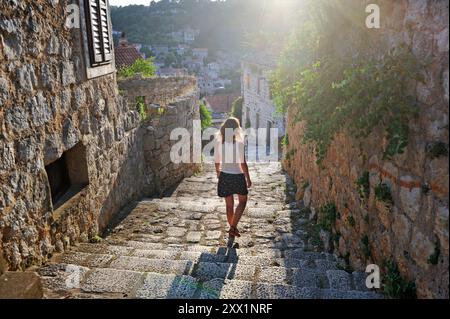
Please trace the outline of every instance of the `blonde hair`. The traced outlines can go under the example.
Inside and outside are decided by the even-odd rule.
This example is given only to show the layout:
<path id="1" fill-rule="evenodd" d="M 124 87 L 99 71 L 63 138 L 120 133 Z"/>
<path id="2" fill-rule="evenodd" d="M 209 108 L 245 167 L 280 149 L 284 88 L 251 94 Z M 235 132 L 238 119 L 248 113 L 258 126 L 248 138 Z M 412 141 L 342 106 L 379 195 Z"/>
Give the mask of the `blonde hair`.
<path id="1" fill-rule="evenodd" d="M 222 143 L 224 143 L 227 136 L 226 135 L 227 129 L 232 129 L 234 133 L 233 134 L 233 143 L 238 142 L 243 142 L 243 134 L 240 122 L 237 118 L 234 117 L 230 117 L 223 123 L 218 133 L 218 140 Z"/>

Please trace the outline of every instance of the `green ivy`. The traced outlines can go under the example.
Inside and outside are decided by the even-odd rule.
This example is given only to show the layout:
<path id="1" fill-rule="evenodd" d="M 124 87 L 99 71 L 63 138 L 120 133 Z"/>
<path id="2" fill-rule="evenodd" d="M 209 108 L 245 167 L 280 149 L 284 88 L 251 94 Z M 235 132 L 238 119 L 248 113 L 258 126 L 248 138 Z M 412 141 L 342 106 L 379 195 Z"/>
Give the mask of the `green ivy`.
<path id="1" fill-rule="evenodd" d="M 381 183 L 381 181 L 375 188 L 375 196 L 377 200 L 390 204 L 394 203 L 393 202 L 393 200 L 390 187 L 385 183 Z"/>
<path id="2" fill-rule="evenodd" d="M 283 138 L 281 143 L 283 147 L 285 147 L 289 146 L 289 137 L 287 133 L 286 133 L 284 137 Z"/>
<path id="3" fill-rule="evenodd" d="M 347 221 L 351 227 L 355 227 L 356 223 L 356 222 L 353 216 L 351 215 L 349 215 L 347 219 Z"/>
<path id="4" fill-rule="evenodd" d="M 369 197 L 370 193 L 370 180 L 369 176 L 370 176 L 368 171 L 364 171 L 360 177 L 358 179 L 356 183 L 358 187 L 358 189 L 360 196 L 362 199 L 366 199 Z"/>
<path id="5" fill-rule="evenodd" d="M 416 287 L 414 282 L 404 279 L 401 275 L 397 265 L 393 260 L 385 262 L 386 274 L 383 281 L 383 290 L 387 297 L 395 299 L 416 299 Z"/>
<path id="6" fill-rule="evenodd" d="M 333 203 L 328 203 L 322 206 L 321 205 L 319 212 L 320 212 L 318 220 L 318 224 L 322 227 L 321 228 L 331 233 L 332 231 L 333 225 L 335 224 L 337 217 L 337 212 L 336 205 Z"/>
<path id="7" fill-rule="evenodd" d="M 361 238 L 362 250 L 363 254 L 367 260 L 371 255 L 371 252 L 369 244 L 369 239 L 367 235 L 365 235 Z"/>
<path id="8" fill-rule="evenodd" d="M 416 99 L 409 90 L 411 81 L 424 81 L 422 75 L 423 65 L 406 46 L 401 45 L 380 57 L 373 57 L 370 48 L 370 35 L 365 29 L 359 28 L 356 21 L 360 21 L 363 10 L 360 2 L 314 0 L 307 2 L 301 26 L 292 36 L 271 79 L 271 85 L 277 110 L 288 112 L 293 118 L 291 123 L 304 122 L 303 142 L 312 144 L 315 148 L 318 165 L 326 157 L 328 149 L 337 133 L 341 132 L 360 140 L 367 139 L 376 129 L 384 132 L 387 142 L 383 155 L 383 159 L 389 159 L 404 152 L 408 144 L 409 130 L 409 123 L 418 115 L 419 109 Z M 341 33 L 351 33 L 347 44 L 352 47 L 352 54 L 344 54 L 336 49 L 335 40 Z"/>

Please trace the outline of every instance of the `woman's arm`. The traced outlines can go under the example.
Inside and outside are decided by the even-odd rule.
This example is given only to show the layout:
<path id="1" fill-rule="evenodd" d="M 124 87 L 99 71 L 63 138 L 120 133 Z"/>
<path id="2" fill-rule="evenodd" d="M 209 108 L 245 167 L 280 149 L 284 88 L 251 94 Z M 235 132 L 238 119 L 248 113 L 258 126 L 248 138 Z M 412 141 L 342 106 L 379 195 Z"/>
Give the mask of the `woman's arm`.
<path id="1" fill-rule="evenodd" d="M 241 167 L 246 179 L 247 183 L 247 187 L 249 188 L 253 185 L 252 184 L 249 172 L 248 166 L 246 160 L 245 154 L 244 152 L 243 161 L 241 164 Z"/>
<path id="2" fill-rule="evenodd" d="M 215 166 L 217 177 L 219 177 L 221 169 L 221 145 L 218 143 L 216 143 L 214 151 L 215 162 Z"/>

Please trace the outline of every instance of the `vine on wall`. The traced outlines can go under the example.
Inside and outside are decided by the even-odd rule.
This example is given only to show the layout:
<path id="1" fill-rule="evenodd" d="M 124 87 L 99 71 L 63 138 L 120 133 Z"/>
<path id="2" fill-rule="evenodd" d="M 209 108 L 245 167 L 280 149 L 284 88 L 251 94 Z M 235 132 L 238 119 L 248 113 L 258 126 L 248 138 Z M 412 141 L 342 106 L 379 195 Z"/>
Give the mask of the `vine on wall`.
<path id="1" fill-rule="evenodd" d="M 383 128 L 387 142 L 382 156 L 386 159 L 390 159 L 397 154 L 402 154 L 408 144 L 409 124 L 418 114 L 418 107 L 415 97 L 409 94 L 410 83 L 423 80 L 421 73 L 422 66 L 407 47 L 401 46 L 380 57 L 372 57 L 364 40 L 352 41 L 352 54 L 344 54 L 328 43 L 335 31 L 330 27 L 330 21 L 348 20 L 350 21 L 337 23 L 344 26 L 352 25 L 352 20 L 336 11 L 331 10 L 328 3 L 318 1 L 310 4 L 309 9 L 311 13 L 305 23 L 292 39 L 281 60 L 280 65 L 273 75 L 272 84 L 275 102 L 280 110 L 286 111 L 290 109 L 294 122 L 305 121 L 303 136 L 304 142 L 311 143 L 315 146 L 318 163 L 322 162 L 337 132 L 344 132 L 355 138 L 362 139 L 367 138 L 377 128 Z M 364 31 L 359 32 L 352 29 L 353 34 L 358 34 L 358 39 L 364 39 Z M 296 55 L 302 57 L 297 63 L 293 62 Z M 317 19 L 317 12 L 321 13 Z"/>

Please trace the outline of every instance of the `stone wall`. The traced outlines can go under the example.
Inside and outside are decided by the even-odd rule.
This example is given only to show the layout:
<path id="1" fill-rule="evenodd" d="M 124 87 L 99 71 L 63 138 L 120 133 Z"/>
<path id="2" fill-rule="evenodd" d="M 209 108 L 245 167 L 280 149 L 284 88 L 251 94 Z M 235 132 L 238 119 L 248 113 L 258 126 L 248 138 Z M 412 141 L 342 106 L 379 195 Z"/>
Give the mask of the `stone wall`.
<path id="1" fill-rule="evenodd" d="M 0 17 L 0 264 L 12 270 L 23 269 L 31 265 L 43 262 L 56 251 L 61 251 L 78 241 L 87 241 L 103 231 L 112 217 L 125 205 L 131 201 L 157 193 L 157 186 L 152 186 L 153 176 L 149 174 L 144 149 L 149 149 L 147 145 L 148 123 L 142 123 L 133 103 L 128 103 L 119 93 L 114 72 L 91 79 L 87 78 L 85 55 L 83 51 L 83 28 L 65 28 L 65 22 L 67 1 L 28 0 L 19 1 L 2 1 Z M 53 205 L 49 179 L 46 168 L 68 151 L 77 152 L 70 178 L 76 180 L 86 176 L 86 183 L 61 205 Z M 171 100 L 181 92 L 166 83 L 155 79 L 154 86 L 148 88 L 156 101 L 163 100 L 172 93 Z M 182 99 L 177 106 L 195 110 L 196 102 Z M 164 98 L 157 96 L 162 87 Z M 85 171 L 75 171 L 84 167 Z"/>
<path id="2" fill-rule="evenodd" d="M 197 81 L 195 77 L 188 76 L 172 77 L 142 78 L 139 74 L 134 77 L 129 79 L 120 79 L 118 82 L 120 89 L 126 96 L 128 100 L 134 103 L 138 97 L 144 97 L 145 103 L 152 104 L 164 107 L 180 99 L 192 94 L 197 88 Z"/>
<path id="3" fill-rule="evenodd" d="M 286 152 L 288 156 L 283 165 L 299 186 L 298 195 L 317 214 L 320 206 L 333 201 L 340 213 L 333 230 L 341 235 L 333 249 L 342 256 L 349 257 L 351 265 L 362 270 L 367 264 L 374 263 L 382 266 L 385 260 L 392 259 L 396 261 L 403 276 L 416 283 L 418 296 L 426 298 L 448 297 L 449 239 L 449 193 L 448 154 L 435 155 L 432 151 L 433 147 L 440 146 L 448 149 L 448 5 L 448 1 L 377 1 L 381 9 L 381 30 L 373 30 L 376 47 L 382 52 L 401 43 L 409 45 L 416 56 L 422 60 L 429 59 L 424 75 L 425 83 L 413 83 L 412 88 L 421 106 L 420 118 L 411 122 L 409 143 L 405 154 L 395 156 L 392 160 L 383 160 L 382 155 L 386 140 L 383 131 L 374 132 L 367 140 L 354 140 L 343 134 L 337 134 L 320 169 L 317 164 L 313 148 L 300 142 L 304 123 L 292 123 L 294 108 L 289 110 L 287 130 L 289 142 Z M 393 205 L 389 207 L 375 199 L 374 189 L 382 181 L 389 185 L 392 191 Z M 356 182 L 366 170 L 370 174 L 370 197 L 366 200 L 361 200 Z M 366 258 L 362 240 L 366 235 L 369 241 L 370 257 Z M 429 258 L 435 254 L 436 248 L 440 249 L 437 264 L 430 263 Z M 301 186 L 307 182 L 309 186 L 304 190 Z"/>
<path id="4" fill-rule="evenodd" d="M 184 163 L 176 164 L 171 161 L 170 150 L 177 140 L 170 140 L 172 129 L 185 128 L 193 138 L 193 120 L 200 120 L 199 105 L 199 94 L 196 77 L 177 77 L 143 78 L 138 75 L 133 78 L 119 80 L 119 88 L 130 104 L 136 104 L 136 97 L 143 97 L 147 106 L 147 118 L 143 124 L 143 135 L 144 165 L 145 195 L 162 194 L 178 183 L 185 177 L 190 176 L 200 169 L 199 163 Z M 193 155 L 193 142 L 191 138 L 190 149 L 190 154 Z"/>

